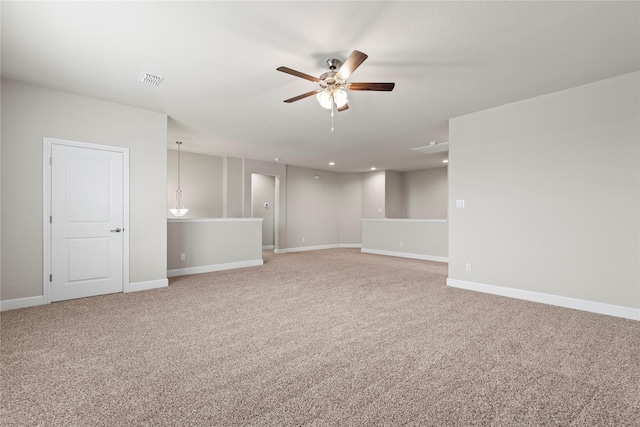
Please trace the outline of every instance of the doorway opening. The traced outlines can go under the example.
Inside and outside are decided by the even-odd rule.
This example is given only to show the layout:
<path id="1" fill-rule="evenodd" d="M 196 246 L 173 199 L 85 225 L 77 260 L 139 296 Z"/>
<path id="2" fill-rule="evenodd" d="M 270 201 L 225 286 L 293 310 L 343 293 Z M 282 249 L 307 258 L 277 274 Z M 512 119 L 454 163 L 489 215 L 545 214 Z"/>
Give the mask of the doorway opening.
<path id="1" fill-rule="evenodd" d="M 277 217 L 277 200 L 276 196 L 277 180 L 276 176 L 253 173 L 251 175 L 251 218 L 263 218 L 262 231 L 262 246 L 263 250 L 268 250 L 275 249 L 277 235 L 276 231 Z"/>

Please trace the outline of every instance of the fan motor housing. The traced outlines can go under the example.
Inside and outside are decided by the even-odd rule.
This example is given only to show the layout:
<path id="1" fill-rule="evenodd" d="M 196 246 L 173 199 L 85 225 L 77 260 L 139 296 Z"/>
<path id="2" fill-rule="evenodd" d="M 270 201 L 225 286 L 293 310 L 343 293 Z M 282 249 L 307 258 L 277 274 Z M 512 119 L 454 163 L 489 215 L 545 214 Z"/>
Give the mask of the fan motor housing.
<path id="1" fill-rule="evenodd" d="M 326 62 L 330 69 L 330 71 L 322 74 L 319 78 L 321 80 L 319 84 L 324 89 L 328 88 L 331 89 L 343 88 L 346 86 L 346 82 L 335 77 L 337 73 L 335 70 L 339 69 L 342 64 L 341 60 L 335 59 L 328 59 Z"/>

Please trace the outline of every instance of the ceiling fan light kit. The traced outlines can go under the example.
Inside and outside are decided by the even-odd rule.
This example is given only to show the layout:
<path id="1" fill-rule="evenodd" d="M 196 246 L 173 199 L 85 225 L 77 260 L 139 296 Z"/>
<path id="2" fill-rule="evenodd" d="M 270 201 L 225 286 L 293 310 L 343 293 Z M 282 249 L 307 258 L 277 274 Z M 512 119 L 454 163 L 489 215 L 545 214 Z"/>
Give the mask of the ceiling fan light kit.
<path id="1" fill-rule="evenodd" d="M 316 97 L 319 103 L 323 108 L 331 110 L 335 104 L 339 111 L 342 111 L 339 109 L 343 107 L 348 103 L 347 96 L 347 92 L 341 89 L 327 89 L 320 92 L 316 95 Z"/>
<path id="2" fill-rule="evenodd" d="M 330 59 L 326 61 L 330 71 L 323 73 L 319 78 L 282 66 L 277 68 L 278 71 L 293 75 L 319 84 L 320 88 L 283 101 L 286 103 L 291 103 L 310 96 L 315 95 L 317 100 L 322 107 L 331 110 L 333 115 L 334 106 L 340 112 L 349 109 L 347 91 L 349 90 L 376 91 L 392 91 L 396 83 L 350 83 L 346 81 L 356 69 L 366 60 L 368 56 L 360 51 L 354 50 L 345 61 L 344 63 L 337 59 Z"/>

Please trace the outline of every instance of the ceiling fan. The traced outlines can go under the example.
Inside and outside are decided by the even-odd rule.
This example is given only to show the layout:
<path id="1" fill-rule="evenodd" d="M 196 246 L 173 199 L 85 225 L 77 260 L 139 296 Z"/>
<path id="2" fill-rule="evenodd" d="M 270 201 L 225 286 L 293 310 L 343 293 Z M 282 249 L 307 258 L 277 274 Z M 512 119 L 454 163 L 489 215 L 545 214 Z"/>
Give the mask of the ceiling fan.
<path id="1" fill-rule="evenodd" d="M 344 63 L 337 59 L 330 59 L 326 61 L 330 71 L 323 73 L 319 78 L 282 66 L 276 70 L 318 83 L 320 87 L 318 89 L 284 100 L 285 103 L 291 103 L 310 96 L 316 95 L 318 102 L 325 108 L 333 110 L 334 104 L 339 112 L 349 109 L 346 90 L 375 91 L 392 91 L 396 83 L 366 83 L 358 82 L 350 83 L 346 81 L 356 69 L 366 60 L 368 56 L 362 52 L 354 50 L 345 61 Z"/>

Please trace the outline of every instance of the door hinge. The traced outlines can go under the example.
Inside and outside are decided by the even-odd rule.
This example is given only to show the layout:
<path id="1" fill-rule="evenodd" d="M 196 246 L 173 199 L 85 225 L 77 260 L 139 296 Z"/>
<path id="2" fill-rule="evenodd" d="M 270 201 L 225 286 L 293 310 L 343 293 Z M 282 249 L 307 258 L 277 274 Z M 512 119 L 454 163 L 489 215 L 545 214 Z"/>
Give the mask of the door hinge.
<path id="1" fill-rule="evenodd" d="M 52 223 L 52 216 L 50 216 L 50 223 Z"/>
<path id="2" fill-rule="evenodd" d="M 49 164 L 52 165 L 53 163 L 53 157 L 50 157 L 49 160 Z"/>
<path id="3" fill-rule="evenodd" d="M 50 282 L 52 282 L 52 274 L 50 274 Z"/>

